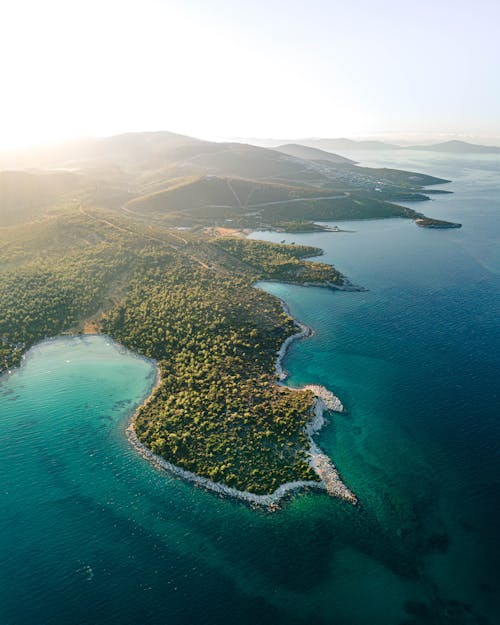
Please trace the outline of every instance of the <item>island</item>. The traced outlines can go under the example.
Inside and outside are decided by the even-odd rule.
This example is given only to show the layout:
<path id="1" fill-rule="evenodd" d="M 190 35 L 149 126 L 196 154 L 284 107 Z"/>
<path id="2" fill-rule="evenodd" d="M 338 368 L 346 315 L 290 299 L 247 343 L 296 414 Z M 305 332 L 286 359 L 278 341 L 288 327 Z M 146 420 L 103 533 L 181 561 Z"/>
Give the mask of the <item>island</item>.
<path id="1" fill-rule="evenodd" d="M 415 219 L 416 225 L 423 228 L 433 228 L 440 229 L 457 228 L 461 228 L 463 224 L 445 221 L 443 220 L 433 219 L 425 217 L 422 217 Z"/>
<path id="2" fill-rule="evenodd" d="M 331 459 L 323 453 L 314 438 L 329 414 L 344 411 L 341 401 L 331 390 L 313 385 L 298 389 L 284 385 L 283 358 L 291 342 L 307 337 L 311 331 L 292 318 L 279 299 L 255 287 L 256 281 L 274 281 L 339 290 L 362 291 L 332 265 L 306 259 L 322 255 L 320 248 L 253 241 L 242 236 L 255 228 L 294 231 L 313 230 L 340 232 L 339 227 L 323 226 L 317 221 L 398 217 L 423 221 L 428 228 L 440 223 L 394 202 L 398 196 L 423 201 L 422 186 L 446 182 L 431 176 L 398 170 L 362 168 L 345 159 L 287 148 L 287 153 L 238 144 L 216 144 L 169 133 L 140 133 L 87 143 L 64 157 L 64 150 L 50 152 L 42 163 L 49 170 L 0 171 L 0 372 L 21 365 L 24 353 L 39 340 L 66 333 L 103 333 L 156 363 L 159 378 L 149 398 L 132 417 L 126 433 L 138 451 L 155 464 L 221 494 L 238 497 L 254 505 L 274 508 L 284 496 L 298 489 L 321 490 L 354 505 L 357 497 L 343 481 Z"/>

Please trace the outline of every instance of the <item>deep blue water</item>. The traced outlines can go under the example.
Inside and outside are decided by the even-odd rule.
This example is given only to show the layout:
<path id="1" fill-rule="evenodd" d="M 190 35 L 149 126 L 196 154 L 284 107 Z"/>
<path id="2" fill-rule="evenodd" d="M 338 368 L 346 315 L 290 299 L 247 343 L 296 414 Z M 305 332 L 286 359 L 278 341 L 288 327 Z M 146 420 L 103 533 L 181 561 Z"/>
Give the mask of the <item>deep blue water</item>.
<path id="1" fill-rule="evenodd" d="M 286 362 L 292 384 L 321 383 L 335 390 L 349 410 L 348 414 L 336 416 L 319 440 L 361 502 L 358 509 L 320 494 L 299 494 L 278 514 L 256 512 L 239 503 L 221 499 L 153 469 L 129 447 L 123 432 L 132 408 L 147 395 L 155 374 L 152 365 L 101 337 L 63 338 L 41 344 L 30 352 L 22 369 L 0 379 L 0 464 L 2 472 L 0 507 L 0 625 L 36 625 L 48 623 L 175 624 L 206 623 L 356 625 L 492 624 L 500 622 L 498 573 L 500 510 L 499 412 L 500 332 L 500 171 L 498 159 L 479 157 L 471 160 L 415 153 L 409 155 L 377 154 L 378 164 L 409 167 L 450 178 L 453 194 L 416 206 L 430 215 L 464 223 L 462 230 L 423 230 L 404 220 L 341 223 L 352 232 L 299 235 L 260 233 L 252 236 L 312 244 L 325 249 L 324 261 L 332 262 L 353 281 L 370 289 L 363 293 L 348 293 L 273 284 L 264 287 L 287 301 L 293 314 L 316 329 L 313 338 L 294 344 Z"/>

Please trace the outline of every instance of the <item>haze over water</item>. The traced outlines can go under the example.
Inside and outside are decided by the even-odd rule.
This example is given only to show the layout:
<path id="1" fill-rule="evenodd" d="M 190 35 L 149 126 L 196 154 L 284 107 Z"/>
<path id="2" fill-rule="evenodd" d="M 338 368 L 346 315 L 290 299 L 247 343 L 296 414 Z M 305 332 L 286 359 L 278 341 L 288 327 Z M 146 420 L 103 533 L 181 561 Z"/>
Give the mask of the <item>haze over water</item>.
<path id="1" fill-rule="evenodd" d="M 318 494 L 299 494 L 280 513 L 264 514 L 197 489 L 150 467 L 126 442 L 123 429 L 134 407 L 147 395 L 155 374 L 152 364 L 116 347 L 106 337 L 64 338 L 41 344 L 30 353 L 22 369 L 0 379 L 0 459 L 3 493 L 0 502 L 0 624 L 30 625 L 49 623 L 172 624 L 204 623 L 356 625 L 495 624 L 499 618 L 497 573 L 500 479 L 498 406 L 500 266 L 500 161 L 488 157 L 462 158 L 398 152 L 363 156 L 363 163 L 405 167 L 452 179 L 452 194 L 415 206 L 431 216 L 464 223 L 461 230 L 424 230 L 403 219 L 338 224 L 356 232 L 283 235 L 279 233 L 255 234 L 258 238 L 313 244 L 326 250 L 323 258 L 370 291 L 344 294 L 321 289 L 271 284 L 264 288 L 288 301 L 292 314 L 315 329 L 314 337 L 294 345 L 286 362 L 291 384 L 320 383 L 338 393 L 350 413 L 335 417 L 319 439 L 362 504 L 358 509 Z"/>

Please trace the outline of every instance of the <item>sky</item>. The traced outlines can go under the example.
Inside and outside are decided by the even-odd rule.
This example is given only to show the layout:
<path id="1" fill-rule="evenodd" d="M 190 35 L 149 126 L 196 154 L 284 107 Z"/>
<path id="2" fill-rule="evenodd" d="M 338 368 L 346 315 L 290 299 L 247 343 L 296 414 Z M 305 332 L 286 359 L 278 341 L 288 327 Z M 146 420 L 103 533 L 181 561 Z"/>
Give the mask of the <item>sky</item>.
<path id="1" fill-rule="evenodd" d="M 458 137 L 493 142 L 500 139 L 500 36 L 500 2 L 496 0 L 377 0 L 135 0 L 0 0 L 0 149 L 84 136 L 105 136 L 129 131 L 167 130 L 210 139 L 237 137 L 387 137 L 416 139 Z"/>

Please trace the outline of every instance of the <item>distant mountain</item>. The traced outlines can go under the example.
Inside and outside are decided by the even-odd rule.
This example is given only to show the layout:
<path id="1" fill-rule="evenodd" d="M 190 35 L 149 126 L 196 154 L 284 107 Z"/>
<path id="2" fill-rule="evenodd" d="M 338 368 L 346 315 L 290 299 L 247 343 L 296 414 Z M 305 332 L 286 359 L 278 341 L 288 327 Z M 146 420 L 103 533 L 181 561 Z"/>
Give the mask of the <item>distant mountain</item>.
<path id="1" fill-rule="evenodd" d="M 68 142 L 44 148 L 0 154 L 0 226 L 35 219 L 65 207 L 74 209 L 81 205 L 126 211 L 143 219 L 162 217 L 173 223 L 180 217 L 182 226 L 238 219 L 241 226 L 285 223 L 291 220 L 305 221 L 409 215 L 408 210 L 388 204 L 400 200 L 423 200 L 428 198 L 421 191 L 422 186 L 442 184 L 445 180 L 417 173 L 392 169 L 360 167 L 349 159 L 313 146 L 289 144 L 272 149 L 242 143 L 212 142 L 167 132 L 144 132 Z M 328 145 L 386 147 L 382 142 L 356 142 L 343 140 L 310 140 Z M 2 167 L 24 169 L 16 172 L 1 171 Z M 26 169 L 35 164 L 39 169 L 35 171 Z"/>
<path id="2" fill-rule="evenodd" d="M 319 182 L 326 182 L 326 176 L 312 167 L 308 171 L 304 167 L 305 163 L 302 159 L 292 158 L 280 151 L 239 143 L 210 143 L 203 145 L 182 146 L 170 155 L 170 173 L 175 172 L 177 176 L 188 175 L 212 175 L 238 177 L 256 179 L 264 178 L 276 182 L 296 183 L 299 177 L 300 183 Z"/>
<path id="3" fill-rule="evenodd" d="M 167 160 L 174 151 L 181 147 L 197 145 L 210 144 L 199 139 L 164 131 L 154 132 L 126 133 L 109 137 L 83 139 L 65 142 L 59 144 L 31 149 L 4 152 L 0 153 L 0 168 L 28 168 L 33 167 L 42 168 L 94 168 L 112 165 L 119 168 L 143 167 Z"/>
<path id="4" fill-rule="evenodd" d="M 308 138 L 296 141 L 301 145 L 329 151 L 331 150 L 338 151 L 369 150 L 386 150 L 401 149 L 401 146 L 380 141 L 374 140 L 362 140 L 358 141 L 345 138 Z"/>
<path id="5" fill-rule="evenodd" d="M 34 167 L 50 169 L 68 169 L 81 171 L 102 177 L 117 184 L 126 184 L 130 187 L 154 185 L 159 181 L 190 176 L 217 175 L 249 178 L 254 179 L 265 178 L 277 182 L 294 183 L 299 179 L 301 183 L 326 183 L 328 178 L 307 161 L 291 157 L 283 152 L 242 143 L 212 142 L 167 132 L 145 132 L 124 134 L 105 138 L 84 139 L 38 149 L 0 153 L 0 169 L 24 169 Z"/>
<path id="6" fill-rule="evenodd" d="M 451 140 L 429 145 L 399 145 L 376 140 L 355 140 L 344 138 L 306 138 L 293 140 L 261 139 L 247 139 L 248 143 L 257 146 L 269 148 L 283 152 L 291 146 L 301 146 L 331 152 L 346 152 L 388 150 L 420 150 L 455 153 L 500 153 L 500 147 L 475 144 L 458 140 Z M 310 156 L 296 152 L 292 155 L 308 160 L 318 160 Z"/>
<path id="7" fill-rule="evenodd" d="M 326 161 L 337 164 L 355 164 L 355 161 L 334 153 L 329 152 L 316 148 L 306 146 L 294 143 L 282 145 L 275 148 L 275 150 L 301 159 L 315 161 Z"/>
<path id="8" fill-rule="evenodd" d="M 493 154 L 500 154 L 500 147 L 479 145 L 457 140 L 451 140 L 449 141 L 443 142 L 431 145 L 422 145 L 410 146 L 406 149 L 431 151 L 440 152 L 462 154 L 478 153 Z"/>

